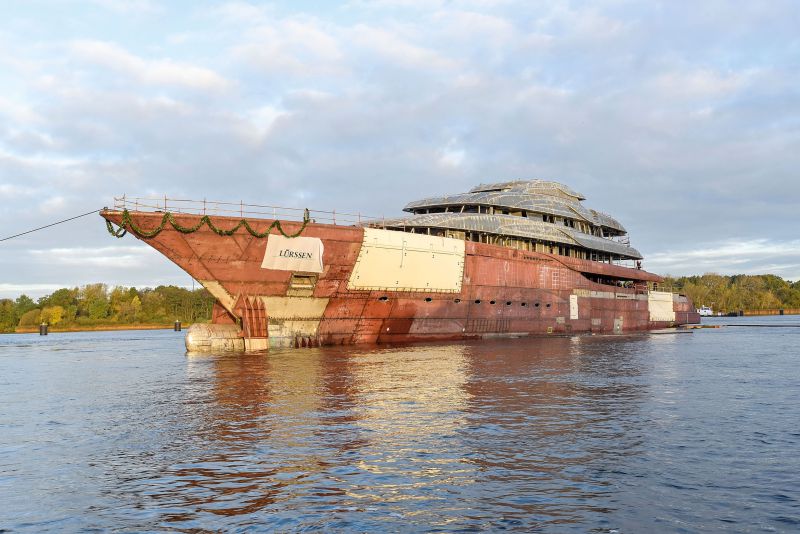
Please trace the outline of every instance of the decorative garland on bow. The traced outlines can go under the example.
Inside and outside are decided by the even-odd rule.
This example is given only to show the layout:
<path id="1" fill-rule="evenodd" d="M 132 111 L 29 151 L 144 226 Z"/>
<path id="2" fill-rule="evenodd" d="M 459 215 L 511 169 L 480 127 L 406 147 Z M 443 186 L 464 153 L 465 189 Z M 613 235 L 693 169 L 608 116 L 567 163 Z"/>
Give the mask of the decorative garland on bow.
<path id="1" fill-rule="evenodd" d="M 163 231 L 168 222 L 178 232 L 186 234 L 198 231 L 203 225 L 207 225 L 213 232 L 221 236 L 231 236 L 243 227 L 254 237 L 263 238 L 270 234 L 272 228 L 276 228 L 284 237 L 291 238 L 297 237 L 303 232 L 310 220 L 309 209 L 304 210 L 302 227 L 294 234 L 285 233 L 279 220 L 274 220 L 263 233 L 258 232 L 252 228 L 247 220 L 243 218 L 232 228 L 228 230 L 221 229 L 214 225 L 208 215 L 203 215 L 197 225 L 186 227 L 176 222 L 171 212 L 165 212 L 158 227 L 150 231 L 144 230 L 134 222 L 128 210 L 123 209 L 121 223 L 116 230 L 110 221 L 106 220 L 107 231 L 115 237 L 122 238 L 130 228 L 138 237 L 149 238 L 155 237 Z"/>

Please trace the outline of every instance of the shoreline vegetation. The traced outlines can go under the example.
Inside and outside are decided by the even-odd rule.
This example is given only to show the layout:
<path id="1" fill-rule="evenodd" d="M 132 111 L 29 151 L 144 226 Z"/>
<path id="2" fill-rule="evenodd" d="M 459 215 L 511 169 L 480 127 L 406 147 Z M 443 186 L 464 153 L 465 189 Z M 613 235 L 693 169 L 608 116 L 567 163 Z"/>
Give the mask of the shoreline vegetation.
<path id="1" fill-rule="evenodd" d="M 736 275 L 728 276 L 710 273 L 701 276 L 665 277 L 664 285 L 692 299 L 694 307 L 709 306 L 716 312 L 726 314 L 742 311 L 746 315 L 770 315 L 777 314 L 779 310 L 795 310 L 800 308 L 800 281 L 791 282 L 774 275 Z"/>
<path id="2" fill-rule="evenodd" d="M 74 326 L 68 327 L 48 326 L 48 333 L 63 333 L 86 332 L 114 331 L 135 330 L 174 330 L 174 323 L 171 324 L 156 324 L 146 325 L 142 324 L 128 325 L 103 325 L 92 327 L 86 327 Z M 25 327 L 23 328 L 17 327 L 14 332 L 2 332 L 5 333 L 28 334 L 39 334 L 39 327 Z M 192 325 L 181 323 L 181 328 L 183 329 Z"/>
<path id="3" fill-rule="evenodd" d="M 186 326 L 192 323 L 210 321 L 214 299 L 204 288 L 192 290 L 175 286 L 161 286 L 141 289 L 118 286 L 111 288 L 102 282 L 78 287 L 60 289 L 35 301 L 23 293 L 15 299 L 0 299 L 0 333 L 17 333 L 38 332 L 39 324 L 48 323 L 50 332 L 63 332 L 173 328 L 176 319 Z"/>
<path id="4" fill-rule="evenodd" d="M 15 299 L 0 299 L 0 333 L 18 333 L 37 332 L 40 323 L 48 323 L 50 332 L 69 332 L 86 331 L 172 328 L 177 319 L 185 326 L 195 323 L 210 322 L 214 298 L 203 288 L 192 290 L 175 286 L 161 286 L 141 289 L 121 286 L 110 288 L 107 284 L 98 283 L 72 288 L 62 288 L 35 301 L 23 293 Z M 775 275 L 739 275 L 727 276 L 710 273 L 701 276 L 665 277 L 664 285 L 691 298 L 696 307 L 709 306 L 716 312 L 728 313 L 740 311 L 755 314 L 760 311 L 774 313 L 781 309 L 794 310 L 800 308 L 800 282 L 787 281 Z"/>

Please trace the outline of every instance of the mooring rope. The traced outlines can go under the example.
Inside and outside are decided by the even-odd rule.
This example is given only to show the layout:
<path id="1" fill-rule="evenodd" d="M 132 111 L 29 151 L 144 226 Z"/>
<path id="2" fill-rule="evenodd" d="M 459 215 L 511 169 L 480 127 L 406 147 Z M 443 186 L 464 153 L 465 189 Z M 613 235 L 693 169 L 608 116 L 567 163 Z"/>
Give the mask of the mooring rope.
<path id="1" fill-rule="evenodd" d="M 41 230 L 77 219 L 83 217 L 93 214 L 98 213 L 101 209 L 96 209 L 89 212 L 66 219 L 49 224 L 41 227 L 36 228 L 14 235 L 10 236 L 0 239 L 0 242 L 5 241 Z"/>

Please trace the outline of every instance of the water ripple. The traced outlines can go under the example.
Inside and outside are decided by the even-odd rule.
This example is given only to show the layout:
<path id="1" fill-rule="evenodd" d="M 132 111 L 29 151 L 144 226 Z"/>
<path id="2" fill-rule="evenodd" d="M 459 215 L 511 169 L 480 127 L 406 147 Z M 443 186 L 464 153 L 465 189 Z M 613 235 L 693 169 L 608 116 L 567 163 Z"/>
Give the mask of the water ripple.
<path id="1" fill-rule="evenodd" d="M 800 523 L 799 455 L 800 373 L 793 355 L 800 333 L 789 330 L 777 336 L 754 329 L 723 329 L 690 335 L 551 338 L 421 346 L 313 349 L 238 356 L 184 357 L 181 338 L 170 332 L 124 332 L 0 337 L 0 531 L 144 530 L 213 531 L 221 530 L 434 531 L 529 530 L 595 532 L 686 531 L 795 531 Z"/>

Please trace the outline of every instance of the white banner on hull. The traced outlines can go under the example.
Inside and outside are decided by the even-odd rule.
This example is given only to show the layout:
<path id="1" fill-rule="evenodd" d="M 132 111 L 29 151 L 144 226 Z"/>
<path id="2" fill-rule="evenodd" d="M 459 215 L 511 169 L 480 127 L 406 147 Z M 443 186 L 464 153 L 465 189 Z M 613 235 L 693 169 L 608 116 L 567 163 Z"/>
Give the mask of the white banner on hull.
<path id="1" fill-rule="evenodd" d="M 324 249 L 322 240 L 318 238 L 306 237 L 287 238 L 281 235 L 269 235 L 265 254 L 261 267 L 267 269 L 321 273 L 323 272 L 323 253 Z"/>

